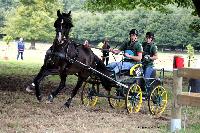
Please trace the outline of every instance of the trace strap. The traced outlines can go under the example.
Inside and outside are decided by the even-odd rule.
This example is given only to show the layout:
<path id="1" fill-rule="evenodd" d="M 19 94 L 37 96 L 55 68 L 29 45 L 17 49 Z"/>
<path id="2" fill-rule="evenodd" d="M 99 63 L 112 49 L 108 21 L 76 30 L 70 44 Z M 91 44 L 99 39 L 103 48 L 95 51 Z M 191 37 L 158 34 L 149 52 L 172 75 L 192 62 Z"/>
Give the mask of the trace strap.
<path id="1" fill-rule="evenodd" d="M 77 60 L 74 60 L 70 58 L 68 59 L 72 61 L 72 62 L 76 62 L 86 67 L 88 67 L 88 69 L 93 71 L 105 77 L 114 82 L 118 85 L 124 87 L 128 89 L 130 87 L 122 83 L 117 81 L 110 77 L 104 74 L 89 66 Z"/>

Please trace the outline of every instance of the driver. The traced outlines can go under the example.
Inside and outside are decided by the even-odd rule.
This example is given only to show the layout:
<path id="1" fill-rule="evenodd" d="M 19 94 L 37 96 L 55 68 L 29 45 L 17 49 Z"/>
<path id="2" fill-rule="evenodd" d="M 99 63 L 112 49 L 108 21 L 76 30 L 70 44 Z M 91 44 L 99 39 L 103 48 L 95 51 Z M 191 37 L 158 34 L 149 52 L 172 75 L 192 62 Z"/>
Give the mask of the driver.
<path id="1" fill-rule="evenodd" d="M 107 65 L 108 68 L 116 73 L 116 74 L 120 72 L 120 70 L 129 70 L 136 64 L 140 63 L 142 58 L 142 54 L 143 50 L 142 45 L 139 41 L 138 43 L 138 31 L 135 29 L 133 29 L 129 32 L 129 36 L 130 40 L 122 45 L 121 46 L 119 49 L 109 49 L 112 53 L 117 54 L 121 52 L 122 51 L 124 51 L 124 57 L 123 62 L 113 62 Z"/>

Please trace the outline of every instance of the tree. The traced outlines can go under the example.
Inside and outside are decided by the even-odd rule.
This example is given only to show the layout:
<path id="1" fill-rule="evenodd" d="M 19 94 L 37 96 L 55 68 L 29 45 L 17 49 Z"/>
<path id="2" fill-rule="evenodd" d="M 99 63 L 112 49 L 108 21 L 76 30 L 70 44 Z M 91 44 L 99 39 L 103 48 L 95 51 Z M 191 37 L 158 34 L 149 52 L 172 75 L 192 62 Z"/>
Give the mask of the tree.
<path id="1" fill-rule="evenodd" d="M 18 2 L 17 1 L 19 0 L 0 0 L 0 13 L 1 11 L 0 18 L 0 33 L 2 37 L 2 29 L 4 26 L 5 18 L 10 10 L 11 10 L 15 7 L 16 7 Z"/>
<path id="2" fill-rule="evenodd" d="M 19 6 L 18 6 L 15 11 L 14 9 L 7 19 L 6 26 L 4 29 L 5 33 L 14 37 L 15 38 L 22 37 L 31 42 L 31 46 L 30 49 L 35 49 L 35 42 L 38 41 L 48 41 L 52 40 L 55 35 L 53 24 L 57 16 L 56 15 L 56 11 L 63 8 L 61 8 L 62 4 L 55 0 L 20 0 Z"/>
<path id="3" fill-rule="evenodd" d="M 8 46 L 10 42 L 11 41 L 13 40 L 12 36 L 7 35 L 3 37 L 3 41 L 5 41 Z"/>
<path id="4" fill-rule="evenodd" d="M 143 8 L 137 8 L 132 11 L 122 11 L 118 10 L 110 12 L 102 13 L 97 13 L 83 12 L 77 11 L 72 14 L 73 18 L 74 26 L 71 33 L 72 37 L 78 40 L 83 40 L 87 39 L 94 42 L 98 42 L 102 40 L 106 37 L 112 42 L 112 44 L 116 45 L 116 42 L 122 42 L 128 39 L 128 34 L 130 29 L 135 28 L 139 30 L 139 38 L 141 41 L 144 37 L 144 35 L 147 31 L 151 31 L 155 33 L 157 45 L 174 46 L 185 46 L 189 43 L 194 44 L 200 41 L 197 37 L 196 32 L 190 32 L 188 26 L 195 17 L 191 15 L 191 9 L 179 8 L 175 6 L 170 6 L 169 9 L 174 12 L 170 14 L 163 14 L 157 11 L 153 11 L 149 12 L 150 11 Z"/>
<path id="5" fill-rule="evenodd" d="M 84 3 L 83 5 L 84 1 L 80 0 L 61 0 L 61 1 L 64 5 L 64 9 L 62 9 L 66 12 L 70 10 L 73 11 L 80 10 L 82 8 L 83 8 Z"/>
<path id="6" fill-rule="evenodd" d="M 10 36 L 8 35 L 7 35 L 3 37 L 3 41 L 7 42 L 6 43 L 6 46 L 4 58 L 5 59 L 7 60 L 8 59 L 7 52 L 8 54 L 9 45 L 10 41 L 14 39 Z"/>
<path id="7" fill-rule="evenodd" d="M 140 7 L 144 7 L 150 9 L 156 9 L 162 11 L 166 11 L 166 7 L 165 6 L 169 4 L 176 4 L 177 6 L 186 7 L 191 7 L 193 8 L 195 13 L 200 17 L 200 1 L 198 0 L 86 0 L 86 4 L 87 9 L 94 11 L 107 11 L 119 9 L 122 10 L 132 10 L 139 6 Z"/>

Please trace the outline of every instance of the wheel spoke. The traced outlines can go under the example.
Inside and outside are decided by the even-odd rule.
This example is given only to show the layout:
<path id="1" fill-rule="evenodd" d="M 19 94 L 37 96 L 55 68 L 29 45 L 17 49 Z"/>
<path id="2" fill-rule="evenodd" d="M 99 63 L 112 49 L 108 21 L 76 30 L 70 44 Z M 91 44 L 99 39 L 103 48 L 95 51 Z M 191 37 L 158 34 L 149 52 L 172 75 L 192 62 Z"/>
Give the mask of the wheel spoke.
<path id="1" fill-rule="evenodd" d="M 125 107 L 125 101 L 123 97 L 124 97 L 124 88 L 123 87 L 117 88 L 113 87 L 112 89 L 111 87 L 111 93 L 110 91 L 108 95 L 112 98 L 108 98 L 109 103 L 112 108 L 120 109 Z"/>
<path id="2" fill-rule="evenodd" d="M 150 96 L 148 101 L 149 109 L 152 114 L 162 114 L 160 113 L 164 112 L 165 109 L 167 104 L 167 93 L 165 89 L 161 86 L 158 86 L 154 88 L 150 94 Z"/>
<path id="3" fill-rule="evenodd" d="M 81 95 L 82 103 L 86 106 L 95 106 L 97 102 L 98 98 L 96 95 L 97 91 L 98 84 L 91 84 L 87 82 L 85 82 L 83 86 L 82 92 Z"/>
<path id="4" fill-rule="evenodd" d="M 142 102 L 142 93 L 141 89 L 137 84 L 133 84 L 128 90 L 126 97 L 126 103 L 127 111 L 130 113 L 134 112 L 138 112 L 140 109 Z"/>

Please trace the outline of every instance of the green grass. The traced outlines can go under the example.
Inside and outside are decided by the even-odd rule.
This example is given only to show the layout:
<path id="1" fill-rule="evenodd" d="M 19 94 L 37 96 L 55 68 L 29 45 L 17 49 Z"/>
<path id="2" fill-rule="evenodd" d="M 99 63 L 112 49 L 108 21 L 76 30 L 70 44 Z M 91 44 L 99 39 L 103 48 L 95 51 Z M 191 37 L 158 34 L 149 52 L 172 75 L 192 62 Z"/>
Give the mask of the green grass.
<path id="1" fill-rule="evenodd" d="M 200 117 L 200 108 L 198 107 L 183 106 L 181 112 L 182 110 L 181 114 L 182 118 L 182 129 L 178 132 L 181 133 L 200 133 L 200 121 L 199 123 Z M 170 123 L 171 125 L 170 120 L 168 125 L 160 125 L 160 127 L 161 133 L 170 133 Z M 184 127 L 185 124 L 185 129 Z"/>
<path id="2" fill-rule="evenodd" d="M 177 133 L 200 133 L 200 123 L 192 123 L 194 124 L 190 124 L 186 125 L 185 130 L 182 126 L 182 129 Z M 161 133 L 170 133 L 171 132 L 169 128 L 169 126 L 163 125 L 159 127 L 161 128 L 160 129 Z"/>
<path id="3" fill-rule="evenodd" d="M 12 61 L 1 61 L 0 66 L 0 75 L 3 76 L 7 77 L 11 76 L 23 77 L 21 78 L 26 77 L 33 76 L 37 75 L 42 65 L 42 64 L 38 62 L 34 62 L 30 63 L 29 61 L 16 61 L 10 60 Z M 58 75 L 50 75 L 45 78 L 45 82 L 54 81 L 52 82 L 59 83 L 60 79 Z M 67 78 L 67 84 L 72 85 L 74 85 L 77 81 L 77 77 L 73 75 L 69 75 Z"/>
<path id="4" fill-rule="evenodd" d="M 0 66 L 1 69 L 0 72 L 1 75 L 5 75 L 9 76 L 14 75 L 19 76 L 28 75 L 26 76 L 31 75 L 35 75 L 39 70 L 42 65 L 39 63 L 32 63 L 20 61 L 1 61 Z"/>

